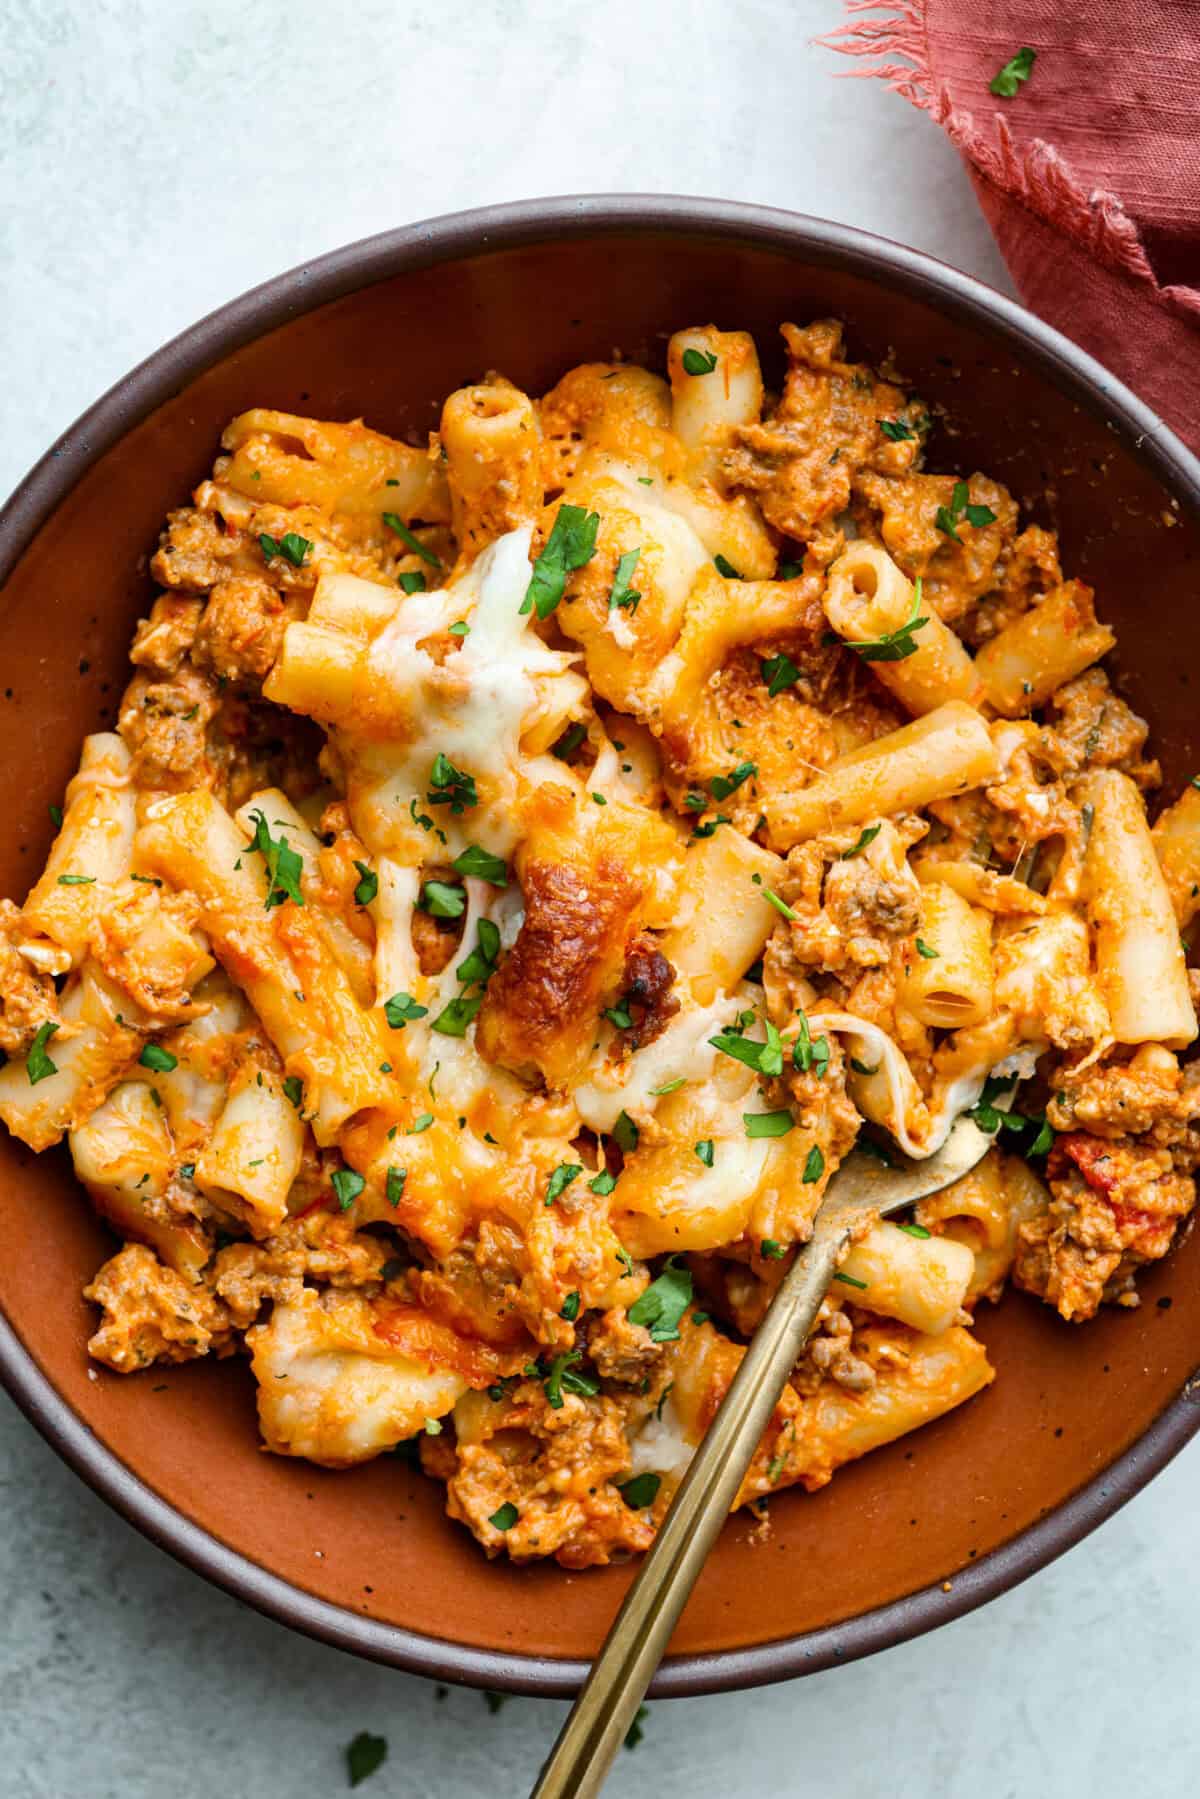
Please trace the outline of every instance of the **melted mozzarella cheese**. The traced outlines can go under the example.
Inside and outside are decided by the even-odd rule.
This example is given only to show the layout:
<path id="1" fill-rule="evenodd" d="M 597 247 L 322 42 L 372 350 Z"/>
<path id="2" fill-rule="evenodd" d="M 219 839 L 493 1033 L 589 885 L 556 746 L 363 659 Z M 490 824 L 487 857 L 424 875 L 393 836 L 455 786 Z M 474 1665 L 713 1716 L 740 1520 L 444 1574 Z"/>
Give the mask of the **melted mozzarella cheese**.
<path id="1" fill-rule="evenodd" d="M 675 1480 L 682 1478 L 695 1452 L 696 1445 L 685 1436 L 683 1422 L 669 1393 L 658 1416 L 652 1414 L 647 1418 L 631 1441 L 631 1478 L 650 1471 Z"/>
<path id="2" fill-rule="evenodd" d="M 661 1097 L 652 1090 L 682 1077 L 689 1082 L 704 1082 L 710 1077 L 718 1051 L 708 1042 L 712 1035 L 734 1020 L 747 1000 L 723 994 L 708 1008 L 686 1005 L 655 1040 L 617 1065 L 602 1060 L 605 1043 L 611 1043 L 614 1032 L 609 1031 L 597 1054 L 598 1068 L 575 1092 L 575 1105 L 583 1122 L 596 1132 L 611 1132 L 621 1111 L 654 1112 Z"/>
<path id="3" fill-rule="evenodd" d="M 977 1103 L 991 1069 L 986 1062 L 964 1072 L 934 1096 L 931 1104 L 923 1099 L 905 1057 L 889 1035 L 873 1023 L 849 1013 L 816 1009 L 810 1013 L 810 1025 L 847 1034 L 851 1056 L 860 1061 L 872 1060 L 877 1067 L 871 1077 L 851 1076 L 854 1096 L 864 1116 L 885 1127 L 905 1154 L 915 1159 L 925 1159 L 942 1147 L 957 1117 Z"/>

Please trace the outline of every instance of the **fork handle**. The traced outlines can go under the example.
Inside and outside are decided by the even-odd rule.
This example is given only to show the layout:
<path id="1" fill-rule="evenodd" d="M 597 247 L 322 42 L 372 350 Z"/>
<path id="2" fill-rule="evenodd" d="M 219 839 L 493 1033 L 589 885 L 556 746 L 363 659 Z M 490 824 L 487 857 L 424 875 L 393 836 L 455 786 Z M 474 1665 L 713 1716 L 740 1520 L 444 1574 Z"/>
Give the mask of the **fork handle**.
<path id="1" fill-rule="evenodd" d="M 738 1372 L 697 1451 L 531 1793 L 531 1799 L 589 1799 L 598 1794 L 615 1755 L 630 1726 L 696 1580 L 728 1514 L 785 1383 L 809 1335 L 848 1232 L 845 1219 L 826 1206 L 817 1215 L 812 1236 L 798 1254 L 740 1364 Z"/>

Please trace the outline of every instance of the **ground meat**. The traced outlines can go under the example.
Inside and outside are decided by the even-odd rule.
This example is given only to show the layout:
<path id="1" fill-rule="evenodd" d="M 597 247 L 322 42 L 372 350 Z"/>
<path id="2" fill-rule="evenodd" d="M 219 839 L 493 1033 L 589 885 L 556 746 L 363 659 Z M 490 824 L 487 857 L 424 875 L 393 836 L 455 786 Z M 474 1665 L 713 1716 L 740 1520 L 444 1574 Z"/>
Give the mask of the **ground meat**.
<path id="1" fill-rule="evenodd" d="M 655 1343 L 646 1326 L 631 1323 L 624 1307 L 618 1307 L 605 1312 L 591 1324 L 588 1335 L 588 1354 L 602 1378 L 639 1387 L 663 1356 L 662 1346 Z"/>
<path id="2" fill-rule="evenodd" d="M 838 322 L 825 320 L 801 329 L 789 324 L 782 328 L 790 359 L 782 398 L 773 413 L 761 421 L 736 427 L 722 469 L 730 486 L 754 494 L 769 524 L 800 542 L 808 542 L 822 523 L 843 512 L 849 503 L 853 476 L 864 464 L 883 453 L 885 466 L 908 467 L 920 442 L 914 429 L 906 441 L 891 444 L 880 434 L 879 419 L 898 416 L 906 405 L 902 391 L 877 378 L 867 367 L 843 362 L 842 330 Z"/>
<path id="3" fill-rule="evenodd" d="M 787 872 L 780 885 L 780 895 L 797 917 L 788 923 L 786 934 L 798 965 L 813 972 L 836 972 L 888 965 L 896 942 L 910 937 L 920 925 L 920 888 L 902 854 L 913 834 L 886 824 L 873 841 L 847 856 L 861 838 L 859 832 L 836 832 L 798 844 L 788 855 Z"/>
<path id="4" fill-rule="evenodd" d="M 1015 1283 L 1053 1305 L 1066 1320 L 1082 1321 L 1094 1316 L 1102 1302 L 1137 1304 L 1132 1277 L 1137 1267 L 1166 1255 L 1180 1220 L 1190 1212 L 1196 1198 L 1193 1180 L 1174 1170 L 1171 1153 L 1131 1138 L 1103 1139 L 1079 1131 L 1058 1136 L 1046 1170 L 1053 1199 L 1046 1213 L 1020 1226 L 1013 1276 Z"/>
<path id="5" fill-rule="evenodd" d="M 1069 778 L 1091 768 L 1117 768 L 1130 775 L 1143 789 L 1157 785 L 1162 775 L 1157 761 L 1144 759 L 1142 754 L 1148 735 L 1148 726 L 1112 689 L 1105 672 L 1094 667 L 1057 690 L 1048 703 L 1049 721 L 1042 735 L 1042 753 L 1050 765 Z"/>
<path id="6" fill-rule="evenodd" d="M 415 909 L 412 915 L 411 935 L 421 973 L 429 977 L 434 977 L 441 973 L 456 953 L 461 941 L 461 926 L 452 920 L 439 920 L 423 910 Z"/>
<path id="7" fill-rule="evenodd" d="M 1017 536 L 997 569 L 998 588 L 983 598 L 973 615 L 963 621 L 962 636 L 975 648 L 1016 620 L 1042 596 L 1063 581 L 1055 534 L 1039 526 L 1029 526 Z"/>
<path id="8" fill-rule="evenodd" d="M 226 1309 L 203 1286 L 196 1286 L 162 1265 L 148 1247 L 130 1243 L 103 1265 L 83 1294 L 103 1309 L 103 1321 L 88 1345 L 91 1356 L 122 1373 L 132 1372 L 156 1362 L 183 1362 L 209 1353 L 228 1354 L 235 1345 Z"/>
<path id="9" fill-rule="evenodd" d="M 943 620 L 959 629 L 984 595 L 996 586 L 1015 533 L 1017 506 L 1006 490 L 982 474 L 972 474 L 966 482 L 968 505 L 984 508 L 994 515 L 992 522 L 972 526 L 963 510 L 956 519 L 954 538 L 938 524 L 953 506 L 957 480 L 952 476 L 913 474 L 897 478 L 865 472 L 858 479 L 858 490 L 881 515 L 880 529 L 884 545 L 910 580 L 922 579 L 922 604 L 931 607 Z"/>
<path id="10" fill-rule="evenodd" d="M 259 575 L 239 575 L 214 583 L 197 627 L 192 655 L 196 665 L 213 673 L 220 681 L 258 688 L 278 657 L 286 627 L 295 615 L 276 586 Z"/>
<path id="11" fill-rule="evenodd" d="M 812 1334 L 790 1377 L 792 1386 L 804 1396 L 815 1392 L 826 1377 L 851 1392 L 865 1392 L 875 1384 L 877 1374 L 870 1361 L 856 1351 L 852 1316 L 838 1302 L 827 1297 L 823 1302 Z"/>
<path id="12" fill-rule="evenodd" d="M 468 1526 L 491 1556 L 505 1551 L 516 1562 L 553 1555 L 565 1567 L 576 1569 L 608 1563 L 616 1553 L 641 1552 L 650 1546 L 654 1532 L 649 1512 L 627 1506 L 615 1483 L 629 1474 L 630 1462 L 624 1410 L 614 1399 L 602 1395 L 587 1399 L 564 1392 L 561 1408 L 551 1407 L 541 1381 L 526 1380 L 497 1402 L 480 1393 L 468 1396 L 455 1413 L 458 1436 L 456 1464 L 447 1486 L 447 1514 Z M 515 1506 L 518 1520 L 505 1532 L 490 1521 L 505 1504 Z M 432 1459 L 444 1463 L 447 1458 L 435 1450 Z"/>
<path id="13" fill-rule="evenodd" d="M 1078 1071 L 1062 1070 L 1047 1114 L 1052 1127 L 1059 1132 L 1088 1132 L 1092 1137 L 1113 1139 L 1131 1135 L 1147 1138 L 1155 1147 L 1171 1147 L 1186 1142 L 1193 1123 L 1200 1115 L 1200 1063 L 1193 1063 L 1182 1074 L 1175 1056 L 1163 1048 L 1147 1045 L 1128 1061 L 1104 1060 Z"/>
<path id="14" fill-rule="evenodd" d="M 354 1231 L 345 1220 L 324 1214 L 289 1219 L 272 1238 L 262 1244 L 241 1242 L 230 1245 L 218 1253 L 210 1279 L 211 1287 L 237 1329 L 245 1330 L 255 1322 L 266 1300 L 282 1302 L 295 1297 L 307 1279 L 322 1281 L 335 1288 L 358 1288 L 381 1280 L 392 1250 L 386 1240 Z"/>
<path id="15" fill-rule="evenodd" d="M 39 972 L 16 947 L 28 935 L 22 924 L 20 911 L 10 899 L 0 899 L 0 1049 L 7 1057 L 25 1054 L 40 1026 L 60 1019 L 54 981 L 49 974 Z"/>
<path id="16" fill-rule="evenodd" d="M 622 994 L 618 1005 L 631 1019 L 631 1024 L 619 1032 L 621 1046 L 631 1053 L 655 1040 L 680 1009 L 680 1001 L 671 993 L 676 971 L 650 938 L 635 939 L 626 952 Z"/>
<path id="17" fill-rule="evenodd" d="M 135 674 L 126 690 L 121 707 L 118 728 L 133 757 L 132 778 L 135 785 L 145 789 L 164 789 L 175 792 L 213 786 L 215 767 L 208 750 L 207 727 L 218 709 L 216 686 L 185 662 L 169 680 L 155 681 L 145 674 Z"/>
<path id="18" fill-rule="evenodd" d="M 159 1026 L 183 1021 L 195 1015 L 198 1009 L 191 999 L 191 988 L 212 968 L 212 960 L 195 932 L 200 906 L 193 894 L 169 893 L 156 886 L 140 883 L 118 894 L 96 922 L 92 942 L 93 953 L 104 972 Z"/>
<path id="19" fill-rule="evenodd" d="M 238 533 L 226 533 L 216 513 L 188 506 L 170 513 L 150 568 L 154 579 L 167 588 L 188 590 L 191 594 L 202 593 L 231 572 L 236 563 L 252 567 L 252 553 Z"/>
<path id="20" fill-rule="evenodd" d="M 190 595 L 168 592 L 157 596 L 148 619 L 139 620 L 129 657 L 135 665 L 161 677 L 174 675 L 192 647 L 204 602 Z"/>

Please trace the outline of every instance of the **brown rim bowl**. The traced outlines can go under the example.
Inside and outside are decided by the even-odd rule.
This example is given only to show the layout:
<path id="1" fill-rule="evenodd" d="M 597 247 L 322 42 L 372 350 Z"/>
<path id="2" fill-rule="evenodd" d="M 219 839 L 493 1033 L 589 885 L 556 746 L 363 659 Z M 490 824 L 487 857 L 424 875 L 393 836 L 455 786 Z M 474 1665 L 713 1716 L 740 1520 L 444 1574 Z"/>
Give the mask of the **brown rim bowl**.
<path id="1" fill-rule="evenodd" d="M 854 353 L 892 358 L 914 390 L 946 413 L 930 455 L 933 468 L 995 474 L 1037 519 L 1060 530 L 1066 568 L 1096 585 L 1100 612 L 1118 628 L 1117 680 L 1151 723 L 1171 793 L 1200 761 L 1191 676 L 1200 642 L 1191 595 L 1200 562 L 1200 466 L 1142 403 L 1066 339 L 982 284 L 910 250 L 833 224 L 776 211 L 700 199 L 626 196 L 538 200 L 433 220 L 354 244 L 267 283 L 184 332 L 112 389 L 43 457 L 0 516 L 0 767 L 9 772 L 0 892 L 22 899 L 51 839 L 47 806 L 61 797 L 86 731 L 112 727 L 133 623 L 150 601 L 146 562 L 163 519 L 208 470 L 224 422 L 251 404 L 370 423 L 397 436 L 431 427 L 446 392 L 494 367 L 539 393 L 572 364 L 621 352 L 660 367 L 668 331 L 699 320 L 752 329 L 776 379 L 779 321 L 834 315 L 846 321 Z M 74 1183 L 65 1149 L 37 1158 L 3 1135 L 0 1160 L 0 1374 L 17 1403 L 82 1478 L 161 1547 L 266 1613 L 327 1642 L 421 1674 L 520 1692 L 565 1695 L 575 1691 L 631 1576 L 625 1567 L 576 1574 L 488 1562 L 465 1531 L 444 1518 L 442 1490 L 393 1457 L 344 1474 L 260 1453 L 249 1373 L 239 1361 L 121 1377 L 87 1368 L 91 1312 L 79 1292 L 113 1246 Z M 903 1640 L 979 1605 L 1070 1547 L 1138 1490 L 1200 1427 L 1192 1376 L 1200 1334 L 1200 1232 L 1141 1280 L 1142 1303 L 1077 1330 L 1018 1293 L 978 1317 L 999 1376 L 991 1389 L 945 1419 L 842 1471 L 823 1492 L 780 1494 L 764 1541 L 743 1516 L 727 1525 L 652 1689 L 658 1695 L 696 1694 L 796 1676 Z"/>

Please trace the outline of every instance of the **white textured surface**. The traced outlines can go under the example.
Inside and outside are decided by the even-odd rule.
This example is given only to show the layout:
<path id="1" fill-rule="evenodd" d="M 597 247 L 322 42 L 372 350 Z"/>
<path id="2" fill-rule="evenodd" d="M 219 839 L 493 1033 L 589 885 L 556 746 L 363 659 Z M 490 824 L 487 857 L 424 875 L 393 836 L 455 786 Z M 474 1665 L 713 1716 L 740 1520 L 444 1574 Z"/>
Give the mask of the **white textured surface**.
<path id="1" fill-rule="evenodd" d="M 953 152 L 931 125 L 878 86 L 834 81 L 835 61 L 807 40 L 836 21 L 837 0 L 492 0 L 233 3 L 229 0 L 0 0 L 0 318 L 6 426 L 0 450 L 1 492 L 109 382 L 199 315 L 283 267 L 360 235 L 443 210 L 547 192 L 624 189 L 704 193 L 790 206 L 882 231 L 1005 285 L 1000 264 Z M 452 1799 L 523 1794 L 562 1712 L 553 1702 L 511 1701 L 493 1718 L 477 1693 L 449 1693 L 313 1645 L 239 1607 L 152 1549 L 80 1486 L 8 1404 L 0 1401 L 0 1794 L 5 1799 L 136 1799 L 213 1790 L 252 1799 L 344 1792 L 341 1745 L 361 1727 L 388 1735 L 392 1757 L 363 1794 Z M 655 1706 L 637 1754 L 623 1754 L 610 1791 L 669 1799 L 802 1794 L 833 1784 L 846 1799 L 906 1792 L 928 1799 L 1192 1794 L 1200 1761 L 1200 1674 L 1194 1522 L 1200 1443 L 1100 1532 L 1022 1588 L 945 1630 L 851 1668 L 760 1692 Z"/>

